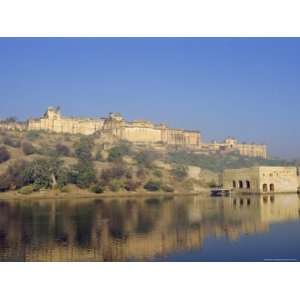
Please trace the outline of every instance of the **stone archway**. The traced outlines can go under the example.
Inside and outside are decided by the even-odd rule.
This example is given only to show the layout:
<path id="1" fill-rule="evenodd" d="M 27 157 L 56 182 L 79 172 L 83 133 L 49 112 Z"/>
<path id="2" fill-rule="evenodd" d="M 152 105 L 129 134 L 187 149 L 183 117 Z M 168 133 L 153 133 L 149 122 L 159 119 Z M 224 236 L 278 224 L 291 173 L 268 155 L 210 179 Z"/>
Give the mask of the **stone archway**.
<path id="1" fill-rule="evenodd" d="M 267 193 L 265 192 L 268 192 L 268 185 L 267 184 L 263 184 L 263 188 L 262 186 L 263 192 Z"/>
<path id="2" fill-rule="evenodd" d="M 246 182 L 246 188 L 249 189 L 251 188 L 250 181 L 248 179 Z"/>
<path id="3" fill-rule="evenodd" d="M 243 181 L 241 179 L 239 182 L 239 188 L 242 189 L 243 189 Z"/>

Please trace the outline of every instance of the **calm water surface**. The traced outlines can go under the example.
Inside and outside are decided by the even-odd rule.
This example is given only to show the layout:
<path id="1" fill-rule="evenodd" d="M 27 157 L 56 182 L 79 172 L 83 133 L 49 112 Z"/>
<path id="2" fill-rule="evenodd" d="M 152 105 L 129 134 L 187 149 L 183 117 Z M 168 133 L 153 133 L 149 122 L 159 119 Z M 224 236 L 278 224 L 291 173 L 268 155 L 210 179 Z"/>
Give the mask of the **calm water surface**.
<path id="1" fill-rule="evenodd" d="M 55 200 L 9 201 L 0 199 L 0 261 L 267 261 L 280 260 L 295 261 L 300 260 L 300 224 L 299 219 L 300 201 L 298 195 L 284 195 L 228 198 L 184 197 L 174 197 L 125 199 Z"/>

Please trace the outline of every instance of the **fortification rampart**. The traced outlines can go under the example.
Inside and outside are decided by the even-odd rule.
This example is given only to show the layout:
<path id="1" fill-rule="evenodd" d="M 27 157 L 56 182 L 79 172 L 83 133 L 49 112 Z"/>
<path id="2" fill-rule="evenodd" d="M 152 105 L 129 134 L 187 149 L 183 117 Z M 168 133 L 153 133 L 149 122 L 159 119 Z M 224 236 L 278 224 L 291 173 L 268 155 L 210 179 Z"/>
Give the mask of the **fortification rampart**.
<path id="1" fill-rule="evenodd" d="M 41 118 L 31 119 L 27 122 L 23 123 L 9 122 L 11 123 L 0 123 L 0 128 L 11 130 L 42 130 L 51 132 L 90 135 L 97 133 L 101 134 L 105 140 L 126 140 L 135 143 L 154 143 L 175 146 L 187 147 L 205 153 L 212 153 L 216 152 L 221 153 L 237 152 L 243 156 L 267 158 L 267 146 L 263 145 L 239 143 L 235 138 L 228 138 L 223 142 L 202 143 L 201 139 L 201 135 L 199 131 L 170 128 L 164 124 L 155 124 L 149 121 L 139 120 L 130 122 L 123 119 L 122 115 L 118 113 L 110 113 L 107 118 L 77 118 L 65 117 L 61 115 L 59 108 L 49 107 L 45 114 Z"/>

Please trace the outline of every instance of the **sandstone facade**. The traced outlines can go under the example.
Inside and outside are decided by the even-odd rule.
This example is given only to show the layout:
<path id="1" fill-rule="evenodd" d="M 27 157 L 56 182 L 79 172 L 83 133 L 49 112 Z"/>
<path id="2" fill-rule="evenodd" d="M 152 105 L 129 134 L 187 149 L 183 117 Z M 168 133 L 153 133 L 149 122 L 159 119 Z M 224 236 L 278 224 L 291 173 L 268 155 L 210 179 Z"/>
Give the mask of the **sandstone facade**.
<path id="1" fill-rule="evenodd" d="M 229 137 L 222 142 L 218 142 L 214 141 L 212 143 L 208 144 L 203 144 L 202 146 L 203 150 L 205 150 L 209 152 L 219 152 L 224 153 L 237 152 L 242 156 L 256 157 L 267 158 L 267 146 L 265 145 L 257 144 L 253 144 L 239 143 L 236 139 Z"/>
<path id="2" fill-rule="evenodd" d="M 146 120 L 127 121 L 118 113 L 110 113 L 108 117 L 104 118 L 75 118 L 62 116 L 58 108 L 49 107 L 45 114 L 41 118 L 31 119 L 25 123 L 0 123 L 0 128 L 11 130 L 43 130 L 51 132 L 76 134 L 91 135 L 95 133 L 101 134 L 105 142 L 112 142 L 118 140 L 126 140 L 135 143 L 145 143 L 149 144 L 179 146 L 187 147 L 203 153 L 224 153 L 237 152 L 243 156 L 267 158 L 267 149 L 266 145 L 249 144 L 239 143 L 235 138 L 228 138 L 223 142 L 204 143 L 201 139 L 201 135 L 199 131 L 186 130 L 170 128 L 164 124 L 155 124 Z"/>
<path id="3" fill-rule="evenodd" d="M 59 110 L 60 109 L 49 107 L 47 111 L 42 118 L 36 119 L 30 119 L 28 122 L 28 130 L 43 130 L 60 133 L 81 134 L 90 135 L 102 129 L 103 128 L 104 120 L 102 119 L 80 118 L 72 118 L 62 117 Z"/>
<path id="4" fill-rule="evenodd" d="M 223 187 L 227 189 L 231 189 L 235 192 L 240 193 L 289 193 L 291 192 L 296 193 L 298 189 L 299 185 L 299 179 L 296 167 L 268 167 L 260 166 L 262 167 L 257 167 L 238 169 L 225 170 L 222 177 Z"/>
<path id="5" fill-rule="evenodd" d="M 0 122 L 0 129 L 5 130 L 16 130 L 23 131 L 27 130 L 27 123 L 17 122 L 9 122 L 4 121 Z"/>
<path id="6" fill-rule="evenodd" d="M 157 125 L 145 120 L 129 122 L 123 119 L 121 115 L 117 113 L 111 113 L 108 118 L 91 119 L 87 118 L 70 118 L 62 117 L 59 110 L 54 108 L 50 107 L 41 119 L 29 119 L 28 126 L 28 130 L 44 130 L 53 132 L 90 135 L 98 132 L 104 135 L 110 135 L 119 139 L 137 143 L 162 143 L 170 145 L 195 146 L 199 146 L 201 140 L 199 131 L 190 131 L 179 129 L 175 129 L 169 128 L 165 125 L 161 124 Z"/>

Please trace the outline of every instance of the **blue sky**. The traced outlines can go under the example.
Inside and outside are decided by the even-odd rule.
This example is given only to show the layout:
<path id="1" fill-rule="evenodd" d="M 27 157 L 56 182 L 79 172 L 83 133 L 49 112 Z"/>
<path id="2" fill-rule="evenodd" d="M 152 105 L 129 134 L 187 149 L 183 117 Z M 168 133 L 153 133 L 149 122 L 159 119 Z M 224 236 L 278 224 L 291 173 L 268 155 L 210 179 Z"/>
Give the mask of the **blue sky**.
<path id="1" fill-rule="evenodd" d="M 77 116 L 105 116 L 112 111 L 120 112 L 128 119 L 148 119 L 157 122 L 164 122 L 174 127 L 201 130 L 205 142 L 214 139 L 221 140 L 230 134 L 245 142 L 267 143 L 271 155 L 286 158 L 300 157 L 299 113 L 300 109 L 300 38 L 292 38 L 152 38 L 20 38 L 14 39 L 0 38 L 0 118 L 14 115 L 21 119 L 40 116 L 49 105 L 60 105 L 64 114 Z"/>

